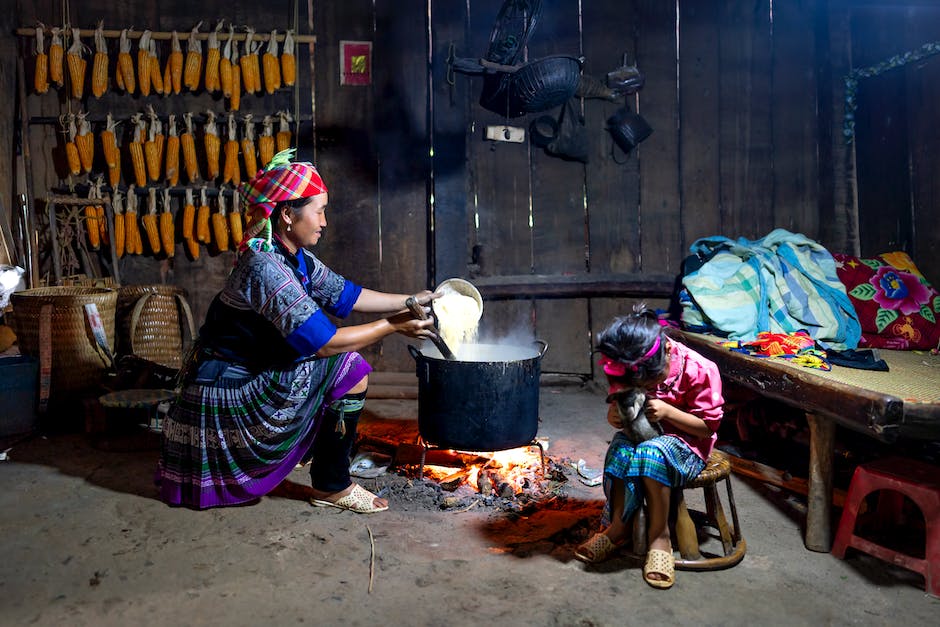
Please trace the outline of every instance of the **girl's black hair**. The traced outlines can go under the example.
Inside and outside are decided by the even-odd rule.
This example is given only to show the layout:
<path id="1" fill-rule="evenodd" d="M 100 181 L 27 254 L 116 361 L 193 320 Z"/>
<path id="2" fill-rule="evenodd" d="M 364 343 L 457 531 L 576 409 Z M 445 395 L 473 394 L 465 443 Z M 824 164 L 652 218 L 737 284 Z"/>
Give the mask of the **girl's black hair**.
<path id="1" fill-rule="evenodd" d="M 667 368 L 667 354 L 666 340 L 656 312 L 648 308 L 644 302 L 634 306 L 633 313 L 614 319 L 597 337 L 596 350 L 616 361 L 627 364 L 626 374 L 623 378 L 626 383 L 640 383 L 660 376 Z M 660 341 L 660 345 L 653 355 L 638 362 L 654 345 L 658 337 Z"/>

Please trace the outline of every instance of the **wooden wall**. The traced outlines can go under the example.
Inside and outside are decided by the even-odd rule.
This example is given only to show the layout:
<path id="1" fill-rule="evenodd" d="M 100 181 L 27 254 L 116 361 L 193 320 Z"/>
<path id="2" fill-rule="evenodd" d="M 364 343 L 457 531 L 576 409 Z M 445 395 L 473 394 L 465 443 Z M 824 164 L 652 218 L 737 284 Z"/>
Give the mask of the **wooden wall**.
<path id="1" fill-rule="evenodd" d="M 502 0 L 347 0 L 343 2 L 204 3 L 195 10 L 178 0 L 129 0 L 119 5 L 85 0 L 70 2 L 72 21 L 85 28 L 104 18 L 108 26 L 188 30 L 194 21 L 225 19 L 266 29 L 287 27 L 296 9 L 301 31 L 317 35 L 313 58 L 299 60 L 300 73 L 306 81 L 299 93 L 246 101 L 261 111 L 289 102 L 303 118 L 299 139 L 300 154 L 316 161 L 330 189 L 329 229 L 315 252 L 336 270 L 368 286 L 389 291 L 416 291 L 454 275 L 472 279 L 487 296 L 482 332 L 485 339 L 508 336 L 516 344 L 538 338 L 550 343 L 542 369 L 591 376 L 591 338 L 613 317 L 640 299 L 664 308 L 689 245 L 701 236 L 718 235 L 756 239 L 779 227 L 803 233 L 836 250 L 876 252 L 889 244 L 908 249 L 936 281 L 940 223 L 929 219 L 937 202 L 931 173 L 938 139 L 929 115 L 937 61 L 902 70 L 894 83 L 862 89 L 857 145 L 848 147 L 842 138 L 843 78 L 851 68 L 934 38 L 935 12 L 926 2 L 886 3 L 831 0 L 753 1 L 558 0 L 547 2 L 527 48 L 530 61 L 552 54 L 584 56 L 584 73 L 601 79 L 625 57 L 646 73 L 646 85 L 626 102 L 650 121 L 654 134 L 627 157 L 616 151 L 603 123 L 624 102 L 578 100 L 591 144 L 588 164 L 557 159 L 528 143 L 495 143 L 483 139 L 485 127 L 508 121 L 478 105 L 482 78 L 458 74 L 448 81 L 447 56 L 478 57 L 485 53 Z M 136 282 L 172 281 L 187 288 L 199 317 L 224 279 L 232 254 L 204 255 L 194 263 L 179 253 L 172 262 L 146 257 L 121 261 L 122 275 Z M 31 128 L 35 197 L 60 184 L 54 128 Z M 339 85 L 340 40 L 372 41 L 374 66 L 371 86 Z M 61 3 L 16 1 L 16 26 L 62 22 Z M 365 351 L 378 369 L 409 370 L 413 365 L 399 337 Z M 901 121 L 905 130 L 891 133 L 891 180 L 866 171 L 889 147 L 868 145 L 877 128 Z M 30 97 L 32 115 L 56 117 L 66 103 L 60 96 Z M 12 120 L 0 118 L 0 140 L 12 146 Z M 208 96 L 198 95 L 185 105 L 222 108 Z M 533 115 L 507 120 L 528 131 Z M 2 63 L 0 78 L 10 84 L 9 63 Z M 885 223 L 874 229 L 865 226 L 877 218 Z"/>

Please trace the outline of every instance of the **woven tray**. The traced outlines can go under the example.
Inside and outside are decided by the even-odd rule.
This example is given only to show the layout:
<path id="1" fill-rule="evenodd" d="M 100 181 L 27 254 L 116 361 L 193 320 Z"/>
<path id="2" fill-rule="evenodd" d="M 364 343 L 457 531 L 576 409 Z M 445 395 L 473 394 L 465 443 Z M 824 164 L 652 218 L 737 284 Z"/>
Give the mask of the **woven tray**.
<path id="1" fill-rule="evenodd" d="M 119 289 L 116 315 L 119 332 L 118 347 L 119 354 L 126 355 L 131 354 L 173 369 L 179 369 L 182 365 L 184 350 L 184 328 L 188 333 L 188 340 L 192 340 L 195 335 L 194 323 L 190 307 L 181 288 L 170 285 L 126 285 Z"/>

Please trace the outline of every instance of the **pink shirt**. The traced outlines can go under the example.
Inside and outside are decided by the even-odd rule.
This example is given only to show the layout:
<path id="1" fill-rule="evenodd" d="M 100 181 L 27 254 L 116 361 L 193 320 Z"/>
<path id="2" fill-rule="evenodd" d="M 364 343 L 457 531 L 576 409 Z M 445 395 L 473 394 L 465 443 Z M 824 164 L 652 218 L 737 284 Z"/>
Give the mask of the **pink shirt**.
<path id="1" fill-rule="evenodd" d="M 669 373 L 666 379 L 651 396 L 703 420 L 711 431 L 711 435 L 706 438 L 698 438 L 677 428 L 667 419 L 659 422 L 665 434 L 673 435 L 683 440 L 701 459 L 706 460 L 711 452 L 717 439 L 717 432 L 723 413 L 722 381 L 716 364 L 684 345 L 669 339 L 670 355 Z"/>

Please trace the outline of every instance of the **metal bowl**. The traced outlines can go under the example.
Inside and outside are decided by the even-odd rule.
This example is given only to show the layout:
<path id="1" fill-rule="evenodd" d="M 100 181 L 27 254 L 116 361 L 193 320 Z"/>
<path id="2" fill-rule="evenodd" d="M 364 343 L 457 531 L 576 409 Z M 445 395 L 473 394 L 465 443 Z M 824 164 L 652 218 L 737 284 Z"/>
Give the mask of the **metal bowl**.
<path id="1" fill-rule="evenodd" d="M 437 291 L 443 294 L 452 293 L 456 293 L 473 298 L 477 303 L 479 310 L 479 316 L 482 317 L 483 307 L 483 299 L 478 289 L 471 282 L 458 278 L 451 278 L 441 282 L 438 286 Z"/>

